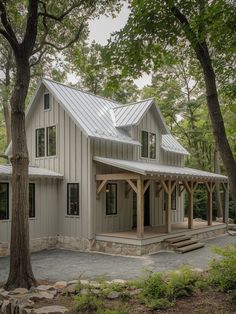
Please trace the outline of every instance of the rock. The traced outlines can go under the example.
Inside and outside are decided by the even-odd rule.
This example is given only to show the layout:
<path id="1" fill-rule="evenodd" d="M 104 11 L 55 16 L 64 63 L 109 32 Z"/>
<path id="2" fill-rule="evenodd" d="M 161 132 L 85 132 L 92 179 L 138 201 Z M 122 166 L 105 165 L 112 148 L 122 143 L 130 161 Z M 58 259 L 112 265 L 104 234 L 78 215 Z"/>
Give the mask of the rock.
<path id="1" fill-rule="evenodd" d="M 0 289 L 0 300 L 3 300 L 7 298 L 9 294 L 9 292 L 3 289 Z"/>
<path id="2" fill-rule="evenodd" d="M 4 300 L 1 307 L 1 313 L 6 314 L 11 314 L 11 304 L 9 300 Z"/>
<path id="3" fill-rule="evenodd" d="M 190 269 L 195 272 L 202 273 L 204 272 L 204 270 L 200 268 L 192 268 L 194 269 Z"/>
<path id="4" fill-rule="evenodd" d="M 80 280 L 80 284 L 85 285 L 89 285 L 89 281 L 87 280 Z"/>
<path id="5" fill-rule="evenodd" d="M 115 279 L 111 281 L 113 282 L 112 283 L 123 285 L 126 285 L 127 283 L 127 281 L 125 280 L 119 279 Z"/>
<path id="6" fill-rule="evenodd" d="M 100 292 L 100 290 L 98 289 L 91 289 L 91 292 L 94 294 L 98 295 Z"/>
<path id="7" fill-rule="evenodd" d="M 33 310 L 28 308 L 22 308 L 24 309 L 19 309 L 19 314 L 29 314 L 33 313 Z"/>
<path id="8" fill-rule="evenodd" d="M 29 293 L 29 290 L 24 288 L 18 288 L 14 289 L 12 292 L 11 290 L 9 294 L 13 295 L 17 294 L 21 294 L 21 295 Z"/>
<path id="9" fill-rule="evenodd" d="M 52 305 L 54 306 L 48 306 L 42 307 L 38 309 L 34 309 L 33 313 L 36 314 L 60 314 L 69 313 L 69 311 L 66 307 L 62 306 Z"/>
<path id="10" fill-rule="evenodd" d="M 77 280 L 71 280 L 73 281 L 69 281 L 68 284 L 69 285 L 78 284 L 80 282 Z"/>
<path id="11" fill-rule="evenodd" d="M 115 291 L 111 292 L 110 294 L 108 294 L 107 298 L 112 300 L 115 299 L 119 298 L 120 297 L 120 293 Z"/>
<path id="12" fill-rule="evenodd" d="M 54 298 L 54 294 L 52 293 L 47 292 L 43 291 L 42 292 L 34 293 L 30 295 L 29 295 L 28 299 L 32 301 L 50 300 L 52 300 Z"/>
<path id="13" fill-rule="evenodd" d="M 77 284 L 72 284 L 70 285 L 66 288 L 63 290 L 63 294 L 67 294 L 71 295 L 72 294 L 76 294 L 77 290 Z"/>
<path id="14" fill-rule="evenodd" d="M 55 288 L 53 286 L 49 285 L 40 285 L 36 287 L 36 290 L 40 291 L 44 291 L 55 290 Z"/>
<path id="15" fill-rule="evenodd" d="M 89 294 L 88 289 L 82 289 L 80 292 L 81 295 L 88 295 Z"/>
<path id="16" fill-rule="evenodd" d="M 99 289 L 101 285 L 99 285 L 101 284 L 95 281 L 90 281 L 89 284 L 89 286 L 94 288 Z"/>
<path id="17" fill-rule="evenodd" d="M 130 296 L 134 296 L 139 294 L 141 291 L 141 289 L 135 289 L 129 292 Z"/>
<path id="18" fill-rule="evenodd" d="M 53 287 L 58 290 L 61 290 L 67 287 L 67 282 L 65 281 L 58 281 L 60 282 L 56 282 Z"/>

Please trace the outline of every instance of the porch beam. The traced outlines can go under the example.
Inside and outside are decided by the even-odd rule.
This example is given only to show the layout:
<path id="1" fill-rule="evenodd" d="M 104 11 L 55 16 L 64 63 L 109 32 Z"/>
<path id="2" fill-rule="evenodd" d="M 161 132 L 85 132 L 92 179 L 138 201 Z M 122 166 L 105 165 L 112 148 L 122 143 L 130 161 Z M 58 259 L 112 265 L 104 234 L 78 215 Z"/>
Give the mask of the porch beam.
<path id="1" fill-rule="evenodd" d="M 137 195 L 137 187 L 134 183 L 134 182 L 129 179 L 126 180 L 131 187 L 135 192 Z"/>
<path id="2" fill-rule="evenodd" d="M 140 176 L 139 174 L 131 173 L 114 173 L 110 174 L 97 174 L 96 176 L 96 180 L 99 181 L 108 180 L 106 181 L 113 180 L 128 180 L 126 179 L 132 180 L 136 180 L 141 177 Z"/>
<path id="3" fill-rule="evenodd" d="M 144 206 L 143 189 L 143 181 L 141 177 L 137 180 L 137 237 L 139 238 L 143 238 L 144 234 Z"/>

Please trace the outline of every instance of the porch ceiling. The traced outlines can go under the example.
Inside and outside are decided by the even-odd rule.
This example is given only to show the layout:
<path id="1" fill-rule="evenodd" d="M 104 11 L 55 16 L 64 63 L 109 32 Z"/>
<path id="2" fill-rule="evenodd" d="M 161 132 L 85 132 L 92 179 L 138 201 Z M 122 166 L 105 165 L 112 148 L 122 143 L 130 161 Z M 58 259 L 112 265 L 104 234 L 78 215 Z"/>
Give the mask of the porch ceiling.
<path id="1" fill-rule="evenodd" d="M 146 176 L 150 175 L 151 176 L 156 175 L 156 176 L 181 178 L 193 180 L 192 179 L 207 181 L 213 181 L 228 182 L 228 177 L 223 175 L 185 167 L 179 167 L 166 165 L 162 165 L 155 163 L 150 163 L 134 161 L 108 158 L 103 157 L 95 156 L 94 161 L 102 163 L 106 165 L 112 166 L 132 172 L 134 172 Z"/>

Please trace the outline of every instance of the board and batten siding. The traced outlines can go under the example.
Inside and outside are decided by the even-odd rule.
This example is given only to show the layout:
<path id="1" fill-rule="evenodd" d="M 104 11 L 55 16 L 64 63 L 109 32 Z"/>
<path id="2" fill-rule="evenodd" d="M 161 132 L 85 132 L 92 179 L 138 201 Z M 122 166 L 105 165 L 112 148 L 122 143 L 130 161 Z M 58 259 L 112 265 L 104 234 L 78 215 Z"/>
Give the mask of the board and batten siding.
<path id="1" fill-rule="evenodd" d="M 55 236 L 57 231 L 58 217 L 57 213 L 58 207 L 58 197 L 57 180 L 48 178 L 39 178 L 34 180 L 30 180 L 30 182 L 35 184 L 35 218 L 29 218 L 29 227 L 30 239 L 35 239 L 47 237 Z M 0 182 L 9 182 L 9 220 L 0 220 L 0 243 L 10 243 L 11 224 L 12 212 L 12 191 L 11 182 L 8 180 L 4 180 L 0 179 Z"/>
<path id="2" fill-rule="evenodd" d="M 76 126 L 74 122 L 65 111 L 58 103 L 54 97 L 50 96 L 51 109 L 44 112 L 43 103 L 43 96 L 46 90 L 42 90 L 29 120 L 27 124 L 27 138 L 30 161 L 31 165 L 48 169 L 63 174 L 64 178 L 58 182 L 58 203 L 57 214 L 58 220 L 55 218 L 55 225 L 56 235 L 80 238 L 91 238 L 91 229 L 89 226 L 89 220 L 91 215 L 90 210 L 91 209 L 90 202 L 90 165 L 91 159 L 90 152 L 90 143 L 89 139 L 85 137 L 81 130 Z M 57 152 L 56 156 L 50 157 L 44 157 L 36 158 L 35 146 L 35 130 L 44 127 L 52 126 L 56 125 L 56 145 Z M 67 215 L 67 183 L 79 183 L 79 196 L 80 216 L 73 216 Z"/>

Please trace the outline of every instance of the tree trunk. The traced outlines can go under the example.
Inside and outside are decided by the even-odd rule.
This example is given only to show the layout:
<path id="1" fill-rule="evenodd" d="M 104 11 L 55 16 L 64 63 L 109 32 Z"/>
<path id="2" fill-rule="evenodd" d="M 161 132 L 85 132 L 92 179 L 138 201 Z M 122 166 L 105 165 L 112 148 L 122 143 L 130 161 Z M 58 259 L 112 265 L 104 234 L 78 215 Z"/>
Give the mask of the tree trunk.
<path id="1" fill-rule="evenodd" d="M 217 213 L 217 217 L 223 217 L 223 210 L 221 197 L 220 190 L 220 183 L 218 182 L 216 182 L 216 191 L 215 189 L 216 195 L 216 201 Z M 215 173 L 221 174 L 220 165 L 220 157 L 219 150 L 217 145 L 215 145 L 215 154 L 214 158 L 215 164 L 214 162 L 215 168 L 214 166 Z"/>
<path id="2" fill-rule="evenodd" d="M 11 161 L 13 169 L 12 180 L 12 215 L 11 236 L 10 259 L 10 273 L 4 289 L 10 290 L 19 287 L 29 288 L 36 283 L 31 266 L 29 244 L 29 226 L 28 219 L 29 205 L 28 188 L 29 184 L 28 175 L 28 166 L 29 162 L 26 138 L 25 123 L 25 114 L 24 109 L 30 78 L 30 68 L 28 60 L 21 57 L 16 60 L 16 79 L 11 101 L 11 115 L 12 137 L 12 154 Z"/>
<path id="3" fill-rule="evenodd" d="M 5 98 L 3 101 L 3 110 L 5 123 L 6 129 L 7 141 L 7 145 L 9 145 L 11 141 L 11 123 L 10 110 L 8 102 Z"/>

